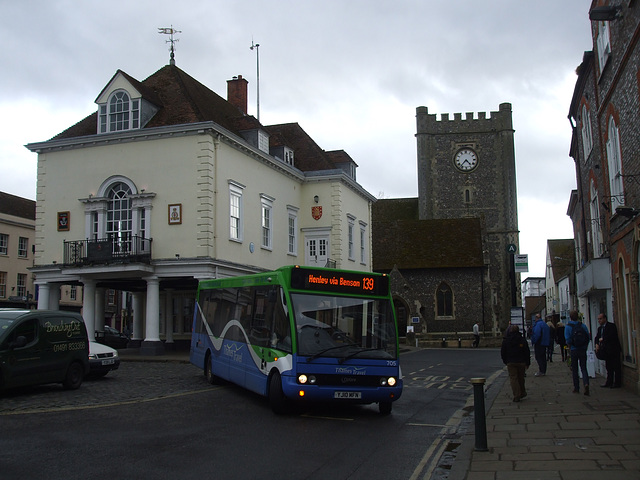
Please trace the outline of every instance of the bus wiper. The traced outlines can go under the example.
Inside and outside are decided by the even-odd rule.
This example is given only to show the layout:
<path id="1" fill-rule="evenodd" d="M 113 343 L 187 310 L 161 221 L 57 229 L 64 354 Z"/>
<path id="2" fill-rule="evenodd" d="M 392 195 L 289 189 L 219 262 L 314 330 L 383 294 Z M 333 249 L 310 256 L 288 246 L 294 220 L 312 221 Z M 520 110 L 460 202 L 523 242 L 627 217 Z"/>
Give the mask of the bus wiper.
<path id="1" fill-rule="evenodd" d="M 353 345 L 347 344 L 343 345 L 340 345 L 327 348 L 316 353 L 307 359 L 307 363 L 308 363 L 319 357 L 325 353 L 329 351 L 341 348 L 349 347 L 353 347 Z"/>
<path id="2" fill-rule="evenodd" d="M 344 363 L 347 360 L 356 356 L 361 353 L 369 351 L 375 351 L 384 350 L 384 348 L 379 347 L 381 348 L 364 348 L 342 358 L 339 361 L 340 364 Z"/>

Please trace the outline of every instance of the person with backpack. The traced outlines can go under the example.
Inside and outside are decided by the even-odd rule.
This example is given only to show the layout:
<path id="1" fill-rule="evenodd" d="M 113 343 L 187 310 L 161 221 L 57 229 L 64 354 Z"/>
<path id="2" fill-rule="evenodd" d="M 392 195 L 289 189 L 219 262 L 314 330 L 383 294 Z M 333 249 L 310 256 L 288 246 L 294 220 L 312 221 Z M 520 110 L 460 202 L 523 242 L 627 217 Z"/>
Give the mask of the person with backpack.
<path id="1" fill-rule="evenodd" d="M 589 330 L 580 320 L 577 311 L 573 310 L 570 313 L 570 319 L 565 328 L 565 336 L 566 342 L 570 349 L 571 364 L 574 388 L 573 393 L 579 393 L 580 389 L 578 367 L 582 373 L 584 388 L 584 395 L 588 396 L 590 394 L 589 389 L 589 377 L 586 364 L 587 360 L 587 348 L 591 340 Z"/>
<path id="2" fill-rule="evenodd" d="M 501 348 L 501 357 L 503 362 L 507 367 L 512 391 L 514 396 L 513 401 L 518 403 L 523 398 L 527 396 L 525 385 L 525 374 L 530 365 L 530 350 L 527 341 L 522 335 L 517 325 L 510 325 L 503 340 Z"/>
<path id="3" fill-rule="evenodd" d="M 548 326 L 541 317 L 539 313 L 535 317 L 535 321 L 531 338 L 531 342 L 534 347 L 534 355 L 539 367 L 539 371 L 533 376 L 545 376 L 547 368 L 547 352 L 550 341 L 550 330 Z"/>

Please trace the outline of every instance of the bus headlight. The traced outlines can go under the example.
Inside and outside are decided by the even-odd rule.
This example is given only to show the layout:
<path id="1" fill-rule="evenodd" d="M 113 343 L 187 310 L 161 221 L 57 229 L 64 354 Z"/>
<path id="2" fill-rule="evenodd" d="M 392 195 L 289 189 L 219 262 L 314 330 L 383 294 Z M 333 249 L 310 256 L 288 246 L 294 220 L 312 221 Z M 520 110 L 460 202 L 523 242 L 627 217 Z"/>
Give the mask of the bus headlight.
<path id="1" fill-rule="evenodd" d="M 395 377 L 389 377 L 387 378 L 381 378 L 380 381 L 380 385 L 383 386 L 388 386 L 392 387 L 396 385 L 397 379 L 396 381 Z"/>
<path id="2" fill-rule="evenodd" d="M 316 377 L 313 375 L 300 374 L 298 377 L 298 383 L 301 384 L 315 384 L 316 382 Z"/>

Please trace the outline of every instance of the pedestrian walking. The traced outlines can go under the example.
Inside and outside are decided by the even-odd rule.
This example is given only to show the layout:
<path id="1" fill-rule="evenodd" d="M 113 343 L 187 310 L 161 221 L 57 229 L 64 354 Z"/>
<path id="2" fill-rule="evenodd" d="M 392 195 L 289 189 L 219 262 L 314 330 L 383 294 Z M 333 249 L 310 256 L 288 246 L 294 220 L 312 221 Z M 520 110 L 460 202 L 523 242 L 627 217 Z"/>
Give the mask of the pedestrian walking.
<path id="1" fill-rule="evenodd" d="M 598 315 L 599 327 L 594 342 L 597 359 L 605 360 L 607 375 L 606 382 L 600 387 L 620 388 L 622 384 L 621 377 L 621 363 L 620 356 L 622 349 L 619 339 L 616 325 L 608 321 L 606 315 L 602 313 Z"/>
<path id="2" fill-rule="evenodd" d="M 534 353 L 536 361 L 538 364 L 539 370 L 534 376 L 542 376 L 546 375 L 547 365 L 547 350 L 550 338 L 550 333 L 548 325 L 542 320 L 540 314 L 535 315 L 535 321 L 531 338 L 531 342 L 534 347 Z"/>
<path id="3" fill-rule="evenodd" d="M 589 378 L 586 364 L 587 356 L 587 349 L 588 345 L 591 340 L 588 328 L 580 321 L 577 310 L 570 311 L 570 320 L 565 328 L 565 339 L 570 348 L 571 365 L 574 388 L 573 393 L 579 393 L 580 389 L 578 369 L 581 371 L 584 385 L 584 395 L 589 395 Z"/>
<path id="4" fill-rule="evenodd" d="M 556 326 L 556 343 L 559 345 L 561 354 L 562 361 L 565 362 L 568 356 L 568 349 L 566 348 L 565 329 L 564 324 L 560 321 Z"/>
<path id="5" fill-rule="evenodd" d="M 473 332 L 474 338 L 473 347 L 476 348 L 479 346 L 480 338 L 479 325 L 477 321 L 473 326 Z"/>
<path id="6" fill-rule="evenodd" d="M 518 326 L 514 325 L 510 325 L 503 340 L 501 348 L 501 356 L 503 363 L 507 366 L 514 402 L 518 402 L 527 396 L 525 385 L 525 373 L 530 365 L 530 350 L 527 341 L 520 332 Z"/>
<path id="7" fill-rule="evenodd" d="M 547 325 L 549 328 L 549 344 L 547 348 L 547 361 L 549 362 L 553 362 L 553 353 L 555 345 L 555 341 L 556 331 L 554 326 L 552 322 L 548 320 Z"/>

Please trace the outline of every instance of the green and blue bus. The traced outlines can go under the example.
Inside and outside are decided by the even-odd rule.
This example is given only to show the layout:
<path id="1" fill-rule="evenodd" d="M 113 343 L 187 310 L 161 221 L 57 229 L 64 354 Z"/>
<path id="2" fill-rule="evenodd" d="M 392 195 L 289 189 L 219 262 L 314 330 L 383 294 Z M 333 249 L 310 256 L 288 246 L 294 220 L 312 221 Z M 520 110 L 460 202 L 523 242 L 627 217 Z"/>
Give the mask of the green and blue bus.
<path id="1" fill-rule="evenodd" d="M 189 361 L 203 370 L 208 381 L 214 384 L 218 378 L 234 383 L 268 398 L 272 410 L 278 414 L 287 413 L 295 402 L 345 402 L 363 404 L 378 403 L 380 414 L 390 414 L 394 402 L 401 396 L 403 385 L 399 363 L 398 330 L 390 294 L 389 277 L 381 274 L 296 266 L 288 266 L 266 273 L 203 281 L 199 283 L 194 318 Z"/>

